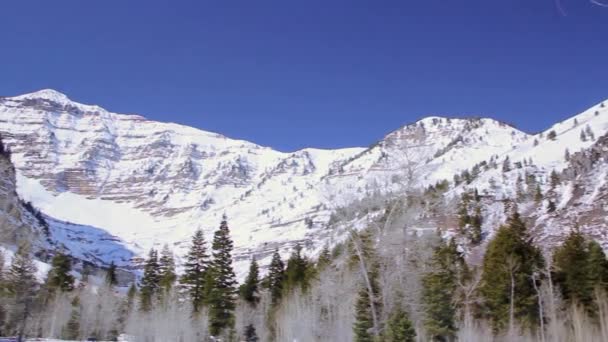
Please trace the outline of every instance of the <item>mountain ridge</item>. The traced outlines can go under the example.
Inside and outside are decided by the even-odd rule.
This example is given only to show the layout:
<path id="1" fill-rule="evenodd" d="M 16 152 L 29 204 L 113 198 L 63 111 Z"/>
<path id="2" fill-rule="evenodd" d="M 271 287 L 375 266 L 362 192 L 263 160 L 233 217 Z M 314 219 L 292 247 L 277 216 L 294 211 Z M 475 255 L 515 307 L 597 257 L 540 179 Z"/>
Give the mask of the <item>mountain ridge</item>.
<path id="1" fill-rule="evenodd" d="M 104 260 L 101 252 L 94 253 L 94 244 L 65 243 L 83 255 L 92 255 L 101 263 L 114 261 L 126 268 L 131 261 L 123 259 L 125 255 L 143 255 L 147 249 L 168 243 L 182 256 L 195 228 L 203 228 L 208 239 L 223 214 L 228 214 L 235 239 L 237 272 L 242 275 L 248 258 L 253 254 L 263 263 L 275 247 L 286 253 L 296 243 L 303 243 L 308 254 L 314 255 L 326 244 L 335 244 L 345 239 L 345 231 L 332 226 L 331 219 L 338 209 L 377 194 L 396 196 L 414 188 L 421 189 L 446 180 L 452 182 L 455 175 L 482 165 L 479 177 L 486 182 L 496 172 L 486 168 L 488 162 L 499 163 L 504 156 L 511 156 L 514 162 L 533 156 L 540 161 L 539 168 L 563 164 L 560 156 L 544 152 L 533 146 L 535 138 L 541 147 L 559 144 L 568 136 L 568 146 L 587 148 L 594 142 L 572 140 L 581 128 L 566 127 L 565 120 L 546 131 L 557 130 L 555 141 L 523 132 L 507 124 L 491 118 L 450 118 L 431 116 L 401 127 L 367 148 L 349 148 L 333 150 L 307 148 L 292 152 L 281 152 L 243 140 L 234 140 L 222 135 L 172 123 L 161 123 L 136 116 L 111 113 L 100 107 L 75 103 L 62 94 L 51 90 L 42 91 L 10 98 L 0 98 L 0 133 L 12 151 L 12 160 L 17 171 L 17 192 L 49 217 L 54 232 L 66 238 L 64 221 L 84 227 L 96 227 L 117 238 L 126 250 Z M 595 140 L 606 133 L 608 126 L 603 108 L 598 105 L 574 117 L 597 130 Z M 506 189 L 511 177 L 502 176 Z M 479 183 L 480 190 L 491 190 Z M 539 179 L 549 171 L 539 172 Z M 462 191 L 455 185 L 454 194 Z M 603 112 L 599 118 L 593 111 Z"/>

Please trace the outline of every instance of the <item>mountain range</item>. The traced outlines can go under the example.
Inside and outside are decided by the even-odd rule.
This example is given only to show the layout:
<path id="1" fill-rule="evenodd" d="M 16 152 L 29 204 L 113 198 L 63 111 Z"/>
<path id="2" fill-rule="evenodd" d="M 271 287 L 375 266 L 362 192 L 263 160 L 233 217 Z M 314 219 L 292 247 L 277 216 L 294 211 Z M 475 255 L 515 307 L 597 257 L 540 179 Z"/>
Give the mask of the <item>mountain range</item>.
<path id="1" fill-rule="evenodd" d="M 445 220 L 425 220 L 423 212 L 412 228 L 439 229 L 448 236 L 458 229 L 456 204 L 464 193 L 475 189 L 483 203 L 483 235 L 485 241 L 504 220 L 504 204 L 513 200 L 525 216 L 536 240 L 544 247 L 555 244 L 575 227 L 593 236 L 608 248 L 608 233 L 605 227 L 608 208 L 608 109 L 602 102 L 539 133 L 529 134 L 507 124 L 488 118 L 462 118 L 428 117 L 399 128 L 370 146 L 331 150 L 307 149 L 286 153 L 245 141 L 177 124 L 152 121 L 142 116 L 112 113 L 98 106 L 79 103 L 56 91 L 47 89 L 15 97 L 0 97 L 0 136 L 9 157 L 0 160 L 0 224 L 7 236 L 4 240 L 8 245 L 27 229 L 34 233 L 39 251 L 62 249 L 80 259 L 103 267 L 112 262 L 127 270 L 137 267 L 149 249 L 169 245 L 179 257 L 184 255 L 195 229 L 203 229 L 209 242 L 223 215 L 227 216 L 235 246 L 234 259 L 237 275 L 244 276 L 250 257 L 255 255 L 264 269 L 276 247 L 285 255 L 298 242 L 312 258 L 326 245 L 332 246 L 346 239 L 350 230 L 364 228 L 371 218 L 383 210 L 369 211 L 354 216 L 344 215 L 346 209 L 377 197 L 385 201 L 406 197 L 409 191 L 423 191 L 443 185 L 442 199 L 446 202 Z M 463 247 L 472 259 L 484 251 L 482 245 Z"/>

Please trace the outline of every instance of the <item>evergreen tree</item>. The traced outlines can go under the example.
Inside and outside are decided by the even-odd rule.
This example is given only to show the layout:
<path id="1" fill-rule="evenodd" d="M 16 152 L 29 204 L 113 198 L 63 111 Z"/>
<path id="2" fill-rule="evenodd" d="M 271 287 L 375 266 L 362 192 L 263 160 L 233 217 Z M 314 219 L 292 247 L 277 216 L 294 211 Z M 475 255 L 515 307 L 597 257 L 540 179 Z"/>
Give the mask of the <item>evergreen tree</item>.
<path id="1" fill-rule="evenodd" d="M 61 253 L 58 253 L 53 257 L 52 262 L 52 267 L 48 274 L 47 281 L 47 285 L 50 289 L 54 290 L 58 290 L 64 292 L 68 292 L 74 290 L 74 283 L 75 279 L 71 274 L 72 268 L 71 259 L 67 256 Z"/>
<path id="2" fill-rule="evenodd" d="M 457 290 L 458 278 L 464 274 L 466 265 L 463 258 L 458 251 L 456 244 L 453 240 L 446 244 L 442 239 L 435 250 L 431 263 L 432 270 L 423 276 L 422 282 L 423 286 L 422 298 L 424 306 L 424 324 L 427 331 L 430 336 L 434 340 L 440 341 L 453 339 L 456 329 L 455 317 L 457 308 L 454 304 L 454 294 Z"/>
<path id="3" fill-rule="evenodd" d="M 308 275 L 309 277 L 309 262 L 306 257 L 302 256 L 302 246 L 298 243 L 294 248 L 294 249 L 288 260 L 286 270 L 285 269 L 287 289 L 288 288 L 292 289 L 299 285 L 303 290 L 307 289 L 309 282 Z"/>
<path id="4" fill-rule="evenodd" d="M 489 318 L 495 331 L 500 331 L 508 327 L 513 327 L 517 321 L 524 327 L 534 327 L 538 321 L 538 306 L 537 295 L 534 285 L 532 276 L 538 269 L 542 269 L 544 263 L 541 253 L 532 243 L 527 233 L 525 225 L 516 211 L 510 218 L 505 226 L 500 227 L 494 238 L 489 244 L 483 261 L 481 285 L 479 290 L 484 301 L 483 314 Z"/>
<path id="5" fill-rule="evenodd" d="M 159 284 L 162 292 L 167 293 L 171 290 L 177 278 L 175 270 L 175 262 L 173 254 L 167 245 L 165 244 L 161 253 L 159 261 L 159 278 L 160 276 Z"/>
<path id="6" fill-rule="evenodd" d="M 232 257 L 233 243 L 225 215 L 219 228 L 215 233 L 212 248 L 213 259 L 211 265 L 211 269 L 213 282 L 209 292 L 208 305 L 209 303 L 209 322 L 211 334 L 215 336 L 221 333 L 224 329 L 233 327 L 234 323 L 234 316 L 233 312 L 235 308 L 236 280 L 232 265 Z"/>
<path id="7" fill-rule="evenodd" d="M 502 166 L 502 171 L 503 173 L 508 172 L 511 170 L 511 166 L 509 157 L 507 155 L 504 160 Z"/>
<path id="8" fill-rule="evenodd" d="M 207 292 L 205 284 L 208 280 L 207 276 L 209 265 L 209 255 L 208 255 L 203 231 L 199 229 L 195 233 L 192 239 L 192 243 L 184 264 L 184 273 L 180 281 L 182 285 L 186 288 L 188 293 L 195 313 L 199 312 L 204 303 Z"/>
<path id="9" fill-rule="evenodd" d="M 555 283 L 561 291 L 562 296 L 567 302 L 581 305 L 587 309 L 590 314 L 594 314 L 597 309 L 594 301 L 595 291 L 597 288 L 605 290 L 608 279 L 608 261 L 600 245 L 596 241 L 587 242 L 587 240 L 579 230 L 576 229 L 571 232 L 562 245 L 555 250 L 553 257 L 554 272 L 553 277 Z"/>
<path id="10" fill-rule="evenodd" d="M 62 338 L 66 340 L 78 340 L 80 333 L 80 318 L 79 307 L 80 305 L 78 296 L 72 300 L 71 306 L 72 304 L 72 309 L 71 313 L 70 318 L 63 329 L 62 334 Z"/>
<path id="11" fill-rule="evenodd" d="M 158 252 L 154 249 L 149 250 L 148 258 L 144 267 L 144 273 L 141 281 L 140 304 L 141 311 L 149 311 L 152 309 L 153 301 L 159 293 L 160 287 L 160 268 L 158 258 Z"/>
<path id="12" fill-rule="evenodd" d="M 458 219 L 460 232 L 463 233 L 465 232 L 465 228 L 471 223 L 471 218 L 468 212 L 468 208 L 470 199 L 469 194 L 465 192 L 465 193 L 462 194 L 458 209 Z"/>
<path id="13" fill-rule="evenodd" d="M 592 300 L 592 290 L 589 285 L 586 270 L 588 258 L 587 245 L 586 240 L 579 230 L 575 228 L 569 235 L 561 246 L 555 250 L 553 257 L 553 265 L 555 269 L 553 276 L 553 280 L 560 288 L 564 299 L 568 301 L 573 301 L 584 305 L 588 307 Z"/>
<path id="14" fill-rule="evenodd" d="M 34 297 L 38 288 L 38 284 L 35 276 L 37 269 L 33 261 L 28 245 L 21 245 L 13 257 L 11 265 L 5 277 L 5 287 L 10 301 L 9 326 L 15 328 L 10 332 L 16 335 L 22 340 L 31 313 Z"/>
<path id="15" fill-rule="evenodd" d="M 249 272 L 245 281 L 240 290 L 241 296 L 243 299 L 251 305 L 254 306 L 259 302 L 259 268 L 256 260 L 254 256 L 251 261 Z"/>
<path id="16" fill-rule="evenodd" d="M 534 197 L 535 202 L 538 204 L 542 202 L 543 198 L 542 191 L 540 185 L 537 184 L 536 187 Z"/>
<path id="17" fill-rule="evenodd" d="M 283 290 L 284 286 L 285 274 L 284 265 L 277 248 L 274 253 L 269 267 L 268 280 L 268 284 L 270 292 L 271 300 L 272 305 L 278 305 L 282 297 Z"/>
<path id="18" fill-rule="evenodd" d="M 251 324 L 250 324 L 245 327 L 245 328 L 244 336 L 245 342 L 258 342 L 259 340 L 256 333 L 255 327 Z"/>
<path id="19" fill-rule="evenodd" d="M 331 265 L 332 260 L 331 259 L 331 253 L 328 245 L 325 245 L 321 251 L 316 264 L 317 268 L 319 271 L 324 269 L 328 266 Z"/>
<path id="20" fill-rule="evenodd" d="M 554 202 L 550 200 L 548 203 L 547 207 L 547 211 L 548 213 L 552 213 L 556 211 L 556 206 L 555 202 Z"/>
<path id="21" fill-rule="evenodd" d="M 601 289 L 608 290 L 608 261 L 604 252 L 602 248 L 595 240 L 591 240 L 588 245 L 588 263 L 587 272 L 589 281 L 592 287 Z"/>
<path id="22" fill-rule="evenodd" d="M 353 326 L 353 330 L 355 337 L 354 342 L 374 342 L 373 327 L 374 327 L 369 295 L 367 287 L 363 286 L 359 291 L 355 307 L 355 321 Z"/>
<path id="23" fill-rule="evenodd" d="M 557 135 L 555 131 L 554 130 L 550 131 L 546 138 L 550 140 L 555 140 Z"/>
<path id="24" fill-rule="evenodd" d="M 116 272 L 117 267 L 116 266 L 113 261 L 110 264 L 108 269 L 106 273 L 106 283 L 110 286 L 115 286 L 118 284 Z"/>
<path id="25" fill-rule="evenodd" d="M 386 342 L 416 342 L 416 333 L 412 323 L 409 318 L 406 312 L 401 309 L 401 307 L 397 307 L 394 311 L 390 317 L 387 325 Z"/>
<path id="26" fill-rule="evenodd" d="M 481 206 L 476 206 L 475 213 L 472 217 L 471 222 L 471 227 L 470 240 L 473 245 L 479 245 L 481 242 L 483 237 L 482 234 L 482 228 L 483 218 L 481 212 Z"/>

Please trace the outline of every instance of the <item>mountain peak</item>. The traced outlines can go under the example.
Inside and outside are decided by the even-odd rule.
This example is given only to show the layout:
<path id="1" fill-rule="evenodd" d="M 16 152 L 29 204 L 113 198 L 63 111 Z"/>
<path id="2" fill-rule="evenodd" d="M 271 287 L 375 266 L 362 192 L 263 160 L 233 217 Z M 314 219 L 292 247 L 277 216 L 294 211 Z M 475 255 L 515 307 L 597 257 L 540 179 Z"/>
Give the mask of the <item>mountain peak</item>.
<path id="1" fill-rule="evenodd" d="M 58 91 L 51 89 L 42 89 L 37 91 L 30 93 L 18 96 L 12 97 L 14 99 L 42 99 L 51 101 L 59 103 L 71 102 L 71 100 L 64 94 Z"/>

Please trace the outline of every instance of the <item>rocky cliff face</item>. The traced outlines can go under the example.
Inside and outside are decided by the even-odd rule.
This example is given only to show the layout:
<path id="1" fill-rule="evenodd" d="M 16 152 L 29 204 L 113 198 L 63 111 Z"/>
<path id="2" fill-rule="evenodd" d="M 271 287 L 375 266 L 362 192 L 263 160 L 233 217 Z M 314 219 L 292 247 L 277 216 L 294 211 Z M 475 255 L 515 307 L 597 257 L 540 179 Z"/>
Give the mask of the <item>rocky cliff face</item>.
<path id="1" fill-rule="evenodd" d="M 28 203 L 23 202 L 19 197 L 16 190 L 16 178 L 15 169 L 10 161 L 10 153 L 0 141 L 0 242 L 6 245 L 15 245 L 24 241 L 29 241 L 38 246 L 44 245 L 45 239 L 48 232 L 48 227 L 41 214 L 39 213 Z"/>
<path id="2" fill-rule="evenodd" d="M 556 125 L 557 137 L 553 139 L 530 135 L 491 119 L 453 119 L 430 117 L 403 127 L 368 148 L 329 150 L 306 149 L 290 153 L 279 152 L 269 148 L 180 125 L 150 121 L 141 116 L 111 113 L 97 106 L 84 105 L 70 100 L 64 95 L 51 90 L 14 97 L 0 98 L 0 133 L 12 153 L 12 160 L 16 169 L 19 195 L 49 216 L 52 234 L 81 254 L 100 263 L 112 261 L 127 266 L 133 257 L 143 254 L 148 248 L 168 243 L 180 254 L 184 253 L 194 229 L 203 228 L 210 238 L 224 213 L 228 215 L 235 242 L 237 271 L 243 272 L 249 256 L 254 254 L 265 263 L 264 259 L 276 247 L 286 250 L 296 242 L 303 242 L 312 255 L 325 244 L 341 240 L 344 233 L 327 224 L 337 209 L 375 194 L 401 194 L 404 190 L 425 187 L 446 179 L 450 181 L 465 170 L 475 172 L 475 177 L 467 184 L 453 187 L 446 196 L 456 196 L 467 187 L 476 187 L 498 200 L 511 192 L 516 171 L 504 173 L 487 165 L 501 163 L 508 155 L 513 164 L 532 157 L 538 177 L 545 177 L 553 168 L 564 169 L 563 150 L 566 146 L 574 150 L 589 148 L 607 132 L 608 112 L 599 106 L 578 116 L 577 130 L 566 123 Z M 592 140 L 580 141 L 578 135 L 588 124 L 596 132 Z M 113 254 L 97 247 L 103 236 L 116 240 L 109 248 Z M 81 243 L 65 230 L 69 227 L 81 237 L 88 236 L 89 243 Z M 88 235 L 93 227 L 100 234 L 97 239 Z"/>

